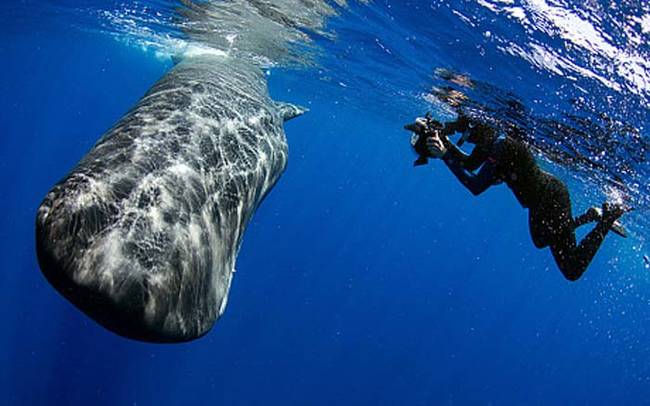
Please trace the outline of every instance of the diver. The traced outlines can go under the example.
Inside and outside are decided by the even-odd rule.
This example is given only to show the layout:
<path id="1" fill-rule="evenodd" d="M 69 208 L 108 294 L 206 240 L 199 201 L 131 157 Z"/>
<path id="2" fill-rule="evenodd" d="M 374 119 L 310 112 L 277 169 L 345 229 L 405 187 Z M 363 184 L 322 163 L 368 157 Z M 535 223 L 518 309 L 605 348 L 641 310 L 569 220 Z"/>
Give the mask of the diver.
<path id="1" fill-rule="evenodd" d="M 413 146 L 420 156 L 415 165 L 425 164 L 428 158 L 440 158 L 463 185 L 474 195 L 478 195 L 494 185 L 505 183 L 512 191 L 521 205 L 529 210 L 529 228 L 534 245 L 540 249 L 549 247 L 559 268 L 567 280 L 576 281 L 583 275 L 610 229 L 625 237 L 625 231 L 617 220 L 628 210 L 623 205 L 604 203 L 601 208 L 593 207 L 577 218 L 573 218 L 569 192 L 566 185 L 558 178 L 542 170 L 537 164 L 532 154 L 524 143 L 508 135 L 498 133 L 496 129 L 485 123 L 460 114 L 458 120 L 443 124 L 429 117 L 417 119 L 415 123 L 405 126 L 406 130 L 414 131 Z M 574 229 L 591 222 L 598 222 L 578 245 Z M 476 145 L 469 156 L 458 147 L 465 141 Z M 456 133 L 462 133 L 458 146 L 447 138 Z"/>

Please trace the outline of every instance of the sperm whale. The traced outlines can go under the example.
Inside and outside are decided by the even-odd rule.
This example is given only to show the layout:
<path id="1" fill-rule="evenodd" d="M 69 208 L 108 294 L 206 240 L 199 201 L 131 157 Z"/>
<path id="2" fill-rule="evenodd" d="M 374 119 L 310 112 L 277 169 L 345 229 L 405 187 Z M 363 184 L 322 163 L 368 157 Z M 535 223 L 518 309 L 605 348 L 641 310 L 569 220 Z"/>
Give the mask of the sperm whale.
<path id="1" fill-rule="evenodd" d="M 263 72 L 258 67 L 226 57 L 202 55 L 185 59 L 171 70 L 148 91 L 132 110 L 104 135 L 74 169 L 47 194 L 36 214 L 36 250 L 42 273 L 61 294 L 90 317 L 113 332 L 133 339 L 154 342 L 181 342 L 196 339 L 209 331 L 226 307 L 236 259 L 245 229 L 255 210 L 283 173 L 287 162 L 287 145 L 283 122 L 305 113 L 303 108 L 270 99 Z"/>

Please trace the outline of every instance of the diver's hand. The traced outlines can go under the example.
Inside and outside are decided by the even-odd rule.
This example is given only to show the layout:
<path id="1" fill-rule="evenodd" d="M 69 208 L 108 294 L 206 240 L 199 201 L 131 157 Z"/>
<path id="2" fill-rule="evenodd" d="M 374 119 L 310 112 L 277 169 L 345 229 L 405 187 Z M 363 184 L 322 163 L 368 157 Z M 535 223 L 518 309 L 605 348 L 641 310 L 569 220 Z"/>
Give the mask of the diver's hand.
<path id="1" fill-rule="evenodd" d="M 447 149 L 444 144 L 440 137 L 436 135 L 431 135 L 433 136 L 428 136 L 425 140 L 426 147 L 429 158 L 441 158 L 447 153 Z"/>

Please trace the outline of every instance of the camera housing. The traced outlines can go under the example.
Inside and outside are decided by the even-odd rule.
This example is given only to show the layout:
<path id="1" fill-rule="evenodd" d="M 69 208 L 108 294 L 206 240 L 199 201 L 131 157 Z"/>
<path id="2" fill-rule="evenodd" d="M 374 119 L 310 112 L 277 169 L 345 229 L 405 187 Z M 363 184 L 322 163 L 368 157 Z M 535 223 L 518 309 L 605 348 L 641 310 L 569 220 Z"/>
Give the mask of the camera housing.
<path id="1" fill-rule="evenodd" d="M 411 139 L 411 145 L 413 149 L 418 156 L 418 159 L 414 162 L 414 166 L 420 166 L 428 164 L 429 154 L 426 143 L 428 137 L 436 135 L 437 132 L 443 129 L 442 123 L 432 118 L 430 113 L 426 113 L 425 117 L 418 117 L 415 122 L 404 126 L 405 129 L 412 132 Z"/>

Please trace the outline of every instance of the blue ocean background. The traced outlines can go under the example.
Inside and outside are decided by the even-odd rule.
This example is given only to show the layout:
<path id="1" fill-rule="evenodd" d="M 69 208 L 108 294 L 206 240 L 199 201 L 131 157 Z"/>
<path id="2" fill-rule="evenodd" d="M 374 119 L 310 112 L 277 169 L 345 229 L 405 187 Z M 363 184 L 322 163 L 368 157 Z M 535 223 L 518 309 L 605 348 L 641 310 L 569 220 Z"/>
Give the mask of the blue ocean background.
<path id="1" fill-rule="evenodd" d="M 308 62 L 266 67 L 272 97 L 306 106 L 311 112 L 286 124 L 291 159 L 285 174 L 260 207 L 246 232 L 226 313 L 206 337 L 184 345 L 154 345 L 125 340 L 105 330 L 64 300 L 41 276 L 34 251 L 34 214 L 44 195 L 173 64 L 167 38 L 183 38 L 177 31 L 174 1 L 11 1 L 4 2 L 0 17 L 0 245 L 0 403 L 11 405 L 182 405 L 205 404 L 239 405 L 286 404 L 294 405 L 571 404 L 650 404 L 650 272 L 646 263 L 648 227 L 648 129 L 650 8 L 645 2 L 486 1 L 375 1 L 368 4 L 352 2 L 327 21 L 326 33 L 312 33 L 313 43 L 298 50 Z M 435 68 L 453 69 L 518 97 L 538 117 L 559 118 L 574 107 L 568 100 L 582 97 L 585 116 L 602 112 L 637 129 L 636 140 L 573 138 L 555 144 L 559 149 L 607 155 L 604 165 L 586 168 L 546 159 L 542 147 L 538 159 L 570 185 L 576 213 L 611 197 L 613 177 L 626 186 L 635 211 L 624 219 L 632 235 L 627 239 L 609 235 L 585 276 L 577 284 L 565 281 L 548 250 L 535 250 L 528 233 L 527 214 L 504 185 L 474 199 L 439 162 L 415 169 L 403 124 L 430 109 L 441 119 L 453 119 L 453 113 L 425 96 L 436 81 Z M 566 26 L 544 29 L 538 19 L 518 20 L 517 15 L 541 4 L 557 14 L 559 9 L 597 28 L 601 38 L 573 36 Z"/>

